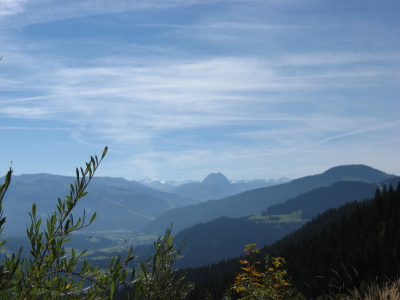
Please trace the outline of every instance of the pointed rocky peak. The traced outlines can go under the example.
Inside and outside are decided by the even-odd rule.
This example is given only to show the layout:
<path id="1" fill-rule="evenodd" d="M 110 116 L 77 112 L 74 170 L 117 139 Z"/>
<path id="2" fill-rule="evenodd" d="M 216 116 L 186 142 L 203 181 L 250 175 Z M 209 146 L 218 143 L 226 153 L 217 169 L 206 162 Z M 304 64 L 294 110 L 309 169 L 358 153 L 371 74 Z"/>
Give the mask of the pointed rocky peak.
<path id="1" fill-rule="evenodd" d="M 225 185 L 229 185 L 231 184 L 227 177 L 222 174 L 223 173 L 217 172 L 219 173 L 210 173 L 202 182 L 202 183 L 206 184 L 219 185 L 217 186 Z"/>

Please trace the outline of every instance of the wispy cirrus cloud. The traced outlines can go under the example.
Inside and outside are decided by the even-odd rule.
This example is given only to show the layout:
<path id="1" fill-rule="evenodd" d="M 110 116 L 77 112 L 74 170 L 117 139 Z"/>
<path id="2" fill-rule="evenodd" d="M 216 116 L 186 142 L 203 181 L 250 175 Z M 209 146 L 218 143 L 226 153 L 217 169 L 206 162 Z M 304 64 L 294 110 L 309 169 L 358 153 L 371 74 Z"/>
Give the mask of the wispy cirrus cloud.
<path id="1" fill-rule="evenodd" d="M 132 0 L 116 0 L 111 2 L 106 0 L 98 0 L 94 1 L 88 0 L 72 0 L 67 2 L 59 0 L 38 0 L 34 1 L 20 0 L 0 0 L 0 16 L 9 17 L 1 23 L 0 19 L 0 24 L 7 25 L 10 27 L 18 27 L 49 22 L 107 14 L 113 14 L 146 10 L 161 10 L 170 9 L 176 7 L 188 6 L 197 4 L 204 5 L 208 3 L 212 3 L 212 1 L 193 1 L 170 0 L 159 1 L 153 0 L 148 1 Z"/>
<path id="2" fill-rule="evenodd" d="M 232 165 L 240 165 L 238 170 L 261 171 L 260 162 L 268 161 L 277 168 L 279 162 L 296 164 L 296 156 L 311 160 L 329 156 L 336 151 L 335 162 L 350 161 L 346 156 L 351 148 L 368 148 L 370 161 L 375 150 L 372 140 L 376 138 L 382 143 L 399 126 L 393 113 L 398 108 L 396 83 L 399 79 L 399 56 L 396 50 L 395 30 L 371 20 L 383 22 L 370 7 L 372 2 L 365 5 L 366 14 L 349 4 L 349 12 L 333 2 L 328 2 L 329 8 L 322 10 L 316 1 L 221 1 L 46 1 L 30 1 L 0 2 L 8 13 L 0 18 L 4 34 L 0 37 L 3 59 L 0 65 L 0 117 L 11 124 L 0 124 L 3 132 L 17 131 L 28 138 L 23 132 L 45 131 L 52 126 L 67 129 L 51 135 L 49 141 L 68 132 L 70 140 L 82 147 L 108 144 L 123 161 L 115 164 L 116 171 L 124 165 L 128 174 L 133 165 L 141 165 L 142 171 L 151 170 L 155 175 L 178 165 L 179 172 L 187 172 L 187 168 L 200 171 L 214 165 L 234 171 Z"/>
<path id="3" fill-rule="evenodd" d="M 10 100 L 4 100 L 1 113 L 15 117 L 54 119 L 91 124 L 105 124 L 109 127 L 121 128 L 121 135 L 126 136 L 124 128 L 140 128 L 150 133 L 153 129 L 157 132 L 169 130 L 227 124 L 237 122 L 255 122 L 268 119 L 264 114 L 270 109 L 266 107 L 260 110 L 257 103 L 283 103 L 292 101 L 291 94 L 299 92 L 316 91 L 340 86 L 344 87 L 356 84 L 364 84 L 364 77 L 375 78 L 386 74 L 387 70 L 370 71 L 369 67 L 353 69 L 345 71 L 341 70 L 322 69 L 317 73 L 301 67 L 315 66 L 316 62 L 312 60 L 307 64 L 308 58 L 303 60 L 299 67 L 298 59 L 291 65 L 292 57 L 272 61 L 256 58 L 221 57 L 219 58 L 163 63 L 159 61 L 148 62 L 137 65 L 126 57 L 124 67 L 109 61 L 98 67 L 58 67 L 54 69 L 55 64 L 49 63 L 49 68 L 44 67 L 34 81 L 21 80 L 21 87 L 27 90 L 36 90 L 40 85 L 40 96 L 28 97 L 14 97 Z M 331 55 L 321 54 L 318 66 L 323 67 L 331 64 Z M 344 54 L 342 60 L 338 54 L 335 61 L 359 61 L 361 57 Z M 288 72 L 280 67 L 290 65 L 296 72 Z M 277 114 L 273 109 L 269 115 Z M 373 59 L 366 55 L 364 60 Z M 285 98 L 282 94 L 290 95 Z"/>
<path id="4" fill-rule="evenodd" d="M 8 15 L 12 15 L 19 14 L 25 11 L 24 6 L 25 5 L 27 1 L 25 0 L 0 0 L 0 17 L 3 17 Z"/>

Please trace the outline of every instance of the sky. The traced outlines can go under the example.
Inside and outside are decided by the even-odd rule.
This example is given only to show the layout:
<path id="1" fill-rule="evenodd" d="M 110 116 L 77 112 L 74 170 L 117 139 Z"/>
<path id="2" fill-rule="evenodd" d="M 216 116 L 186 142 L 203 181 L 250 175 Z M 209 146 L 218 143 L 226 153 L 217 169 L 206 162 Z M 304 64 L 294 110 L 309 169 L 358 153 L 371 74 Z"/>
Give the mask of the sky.
<path id="1" fill-rule="evenodd" d="M 221 172 L 231 179 L 279 178 L 285 176 L 293 179 L 322 172 L 337 165 L 365 164 L 391 174 L 400 175 L 399 153 L 400 147 L 400 1 L 340 0 L 249 0 L 245 1 L 223 0 L 68 0 L 0 0 L 0 177 L 12 166 L 15 175 L 45 173 L 74 176 L 76 167 L 84 165 L 91 155 L 100 155 L 106 145 L 109 150 L 97 173 L 98 176 L 123 177 L 132 181 L 147 177 L 168 180 L 202 179 L 212 172 Z"/>

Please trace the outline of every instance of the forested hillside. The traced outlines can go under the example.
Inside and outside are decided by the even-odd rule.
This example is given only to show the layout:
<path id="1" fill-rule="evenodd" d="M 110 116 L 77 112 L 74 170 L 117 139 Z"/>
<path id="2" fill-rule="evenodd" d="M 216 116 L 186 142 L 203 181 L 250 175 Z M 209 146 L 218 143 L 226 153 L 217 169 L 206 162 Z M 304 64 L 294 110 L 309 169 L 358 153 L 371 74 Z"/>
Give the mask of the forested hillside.
<path id="1" fill-rule="evenodd" d="M 383 282 L 389 279 L 394 280 L 400 275 L 400 224 L 399 220 L 400 210 L 400 183 L 395 191 L 392 186 L 378 190 L 374 198 L 368 201 L 346 205 L 339 209 L 329 210 L 295 233 L 265 250 L 274 255 L 286 257 L 288 270 L 299 288 L 306 296 L 314 296 L 323 292 L 327 293 L 327 286 L 335 275 L 332 270 L 338 272 L 340 278 L 348 285 L 365 283 L 372 281 Z M 351 275 L 351 282 L 347 282 L 346 275 Z M 323 226 L 324 222 L 328 226 Z"/>
<path id="2" fill-rule="evenodd" d="M 382 283 L 388 280 L 395 280 L 400 274 L 400 223 L 398 219 L 400 212 L 400 185 L 399 180 L 395 190 L 391 185 L 376 190 L 374 198 L 359 202 L 352 202 L 344 205 L 339 208 L 331 209 L 318 216 L 298 230 L 268 247 L 263 248 L 260 252 L 260 259 L 267 253 L 272 256 L 280 256 L 286 259 L 288 272 L 300 292 L 308 298 L 320 295 L 334 294 L 346 292 L 347 288 L 358 287 L 362 289 L 369 282 Z M 238 271 L 240 267 L 236 258 L 206 267 L 187 270 L 189 279 L 196 281 L 197 287 L 191 294 L 190 299 L 203 299 L 205 289 L 212 292 L 216 299 L 221 299 L 224 292 L 233 278 L 232 272 Z M 206 272 L 212 274 L 213 281 L 206 277 Z M 332 288 L 333 284 L 338 288 Z M 219 271 L 219 276 L 215 275 Z"/>
<path id="3" fill-rule="evenodd" d="M 243 245 L 253 243 L 257 243 L 261 245 L 269 244 L 288 234 L 301 226 L 301 223 L 290 222 L 274 223 L 259 223 L 246 218 L 236 219 L 222 217 L 218 219 L 204 224 L 198 224 L 177 234 L 174 240 L 178 243 L 185 241 L 186 245 L 183 257 L 177 262 L 177 266 L 192 267 L 206 265 L 217 262 L 221 260 L 240 255 L 243 250 Z"/>
<path id="4" fill-rule="evenodd" d="M 179 244 L 185 240 L 186 245 L 184 254 L 176 264 L 177 267 L 196 267 L 213 263 L 240 255 L 243 250 L 243 245 L 255 243 L 260 247 L 270 244 L 299 228 L 310 218 L 329 208 L 334 208 L 353 200 L 361 200 L 372 197 L 378 185 L 359 181 L 342 181 L 327 187 L 318 188 L 312 191 L 286 201 L 283 208 L 287 206 L 289 210 L 278 211 L 273 215 L 257 215 L 234 219 L 234 218 L 221 217 L 212 221 L 195 225 L 176 234 L 175 241 Z M 146 256 L 151 255 L 152 245 L 141 245 L 135 247 L 135 253 L 140 256 Z M 102 256 L 108 255 L 104 252 Z M 99 252 L 95 257 L 100 256 Z"/>
<path id="5" fill-rule="evenodd" d="M 359 181 L 339 181 L 330 186 L 318 188 L 309 192 L 288 200 L 283 203 L 277 204 L 270 207 L 263 214 L 270 215 L 290 214 L 296 211 L 301 211 L 301 217 L 305 219 L 311 219 L 314 217 L 330 208 L 339 206 L 352 201 L 365 199 L 371 197 L 376 189 L 377 185 L 376 184 Z"/>
<path id="6" fill-rule="evenodd" d="M 162 214 L 142 229 L 143 232 L 160 234 L 172 222 L 174 225 L 174 230 L 178 232 L 199 223 L 207 222 L 222 216 L 234 218 L 238 218 L 251 215 L 258 214 L 272 205 L 283 202 L 289 199 L 310 191 L 319 187 L 331 185 L 339 181 L 359 181 L 373 183 L 378 183 L 391 178 L 394 176 L 364 165 L 346 165 L 332 168 L 323 173 L 297 179 L 285 184 L 252 190 L 218 200 L 212 200 L 198 204 L 170 210 Z"/>
<path id="7" fill-rule="evenodd" d="M 240 267 L 237 259 L 226 259 L 240 254 L 245 244 L 256 243 L 260 246 L 274 243 L 261 251 L 260 258 L 267 253 L 285 258 L 287 262 L 287 269 L 299 291 L 308 297 L 312 297 L 332 292 L 338 293 L 328 288 L 331 281 L 346 278 L 343 288 L 363 285 L 373 279 L 383 283 L 387 278 L 394 279 L 398 274 L 400 260 L 396 258 L 400 250 L 400 227 L 396 222 L 400 209 L 400 191 L 399 178 L 384 173 L 365 166 L 343 166 L 328 170 L 322 174 L 302 178 L 290 183 L 272 187 L 266 194 L 272 197 L 280 192 L 286 195 L 316 186 L 317 188 L 296 196 L 279 205 L 270 207 L 264 215 L 249 216 L 235 219 L 224 217 L 183 230 L 176 235 L 175 243 L 186 242 L 186 247 L 182 257 L 176 262 L 175 267 L 198 267 L 187 270 L 187 279 L 197 284 L 189 299 L 204 299 L 205 288 L 219 300 L 228 288 Z M 92 191 L 85 199 L 94 206 L 85 209 L 89 212 L 95 208 L 101 211 L 108 211 L 108 217 L 118 214 L 120 218 L 106 219 L 100 214 L 98 228 L 109 228 L 126 225 L 123 220 L 131 214 L 144 215 L 154 213 L 160 213 L 159 209 L 166 209 L 174 203 L 128 189 L 125 182 L 117 180 L 105 186 L 101 180 L 93 183 Z M 26 180 L 10 198 L 11 205 L 17 203 L 25 205 L 27 211 L 30 201 L 36 200 L 44 209 L 49 206 L 52 195 L 33 193 L 31 186 L 41 184 L 44 189 L 56 190 L 66 187 L 63 177 L 52 178 L 42 175 L 30 182 Z M 101 266 L 110 259 L 110 255 L 120 253 L 126 248 L 122 246 L 120 251 L 111 246 L 116 242 L 107 238 L 75 236 L 75 248 L 85 247 L 93 249 L 86 257 L 95 264 Z M 337 206 L 355 199 L 361 200 L 375 193 L 375 197 L 369 200 L 349 203 L 337 208 L 330 209 L 307 223 L 300 229 L 294 232 L 304 221 L 301 217 L 310 218 L 327 208 Z M 242 205 L 250 205 L 252 201 L 247 198 L 255 194 L 259 206 L 266 189 L 245 192 L 247 200 Z M 140 258 L 151 256 L 151 251 L 144 247 L 136 247 L 136 255 Z M 96 241 L 116 252 L 108 253 L 94 247 Z M 239 203 L 243 195 L 239 193 L 235 199 Z M 30 193 L 29 201 L 19 202 Z M 142 207 L 139 201 L 144 199 L 147 204 Z M 371 182 L 378 181 L 383 178 L 387 180 L 377 184 Z M 339 178 L 344 181 L 329 183 Z M 10 239 L 8 245 L 13 246 L 13 239 Z M 297 216 L 296 222 L 289 218 Z M 7 251 L 19 249 L 10 247 Z M 392 187 L 393 183 L 397 186 L 396 190 Z M 276 242 L 281 236 L 286 237 Z M 136 208 L 133 212 L 131 204 Z M 223 198 L 220 203 L 226 203 Z M 29 250 L 29 244 L 24 245 Z M 123 214 L 118 210 L 123 209 Z"/>
<path id="8" fill-rule="evenodd" d="M 373 197 L 377 184 L 355 181 L 341 181 L 327 187 L 322 187 L 288 200 L 281 204 L 272 207 L 271 213 L 264 216 L 258 215 L 236 219 L 223 217 L 185 229 L 176 235 L 176 241 L 186 240 L 185 256 L 179 261 L 179 265 L 184 267 L 197 266 L 218 262 L 220 260 L 240 255 L 245 244 L 257 243 L 260 247 L 271 244 L 300 227 L 307 221 L 330 208 L 334 208 L 349 202 Z"/>

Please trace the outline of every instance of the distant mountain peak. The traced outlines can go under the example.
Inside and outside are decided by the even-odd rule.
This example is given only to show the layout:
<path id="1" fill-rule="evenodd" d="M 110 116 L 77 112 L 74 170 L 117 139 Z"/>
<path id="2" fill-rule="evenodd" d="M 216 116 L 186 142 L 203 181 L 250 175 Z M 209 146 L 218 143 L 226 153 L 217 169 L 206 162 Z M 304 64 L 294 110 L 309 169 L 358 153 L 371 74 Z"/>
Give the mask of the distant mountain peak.
<path id="1" fill-rule="evenodd" d="M 340 165 L 332 167 L 325 171 L 324 173 L 336 171 L 347 170 L 345 171 L 352 170 L 364 170 L 362 171 L 369 170 L 377 170 L 373 168 L 364 164 L 348 164 L 346 165 Z"/>
<path id="2" fill-rule="evenodd" d="M 378 183 L 384 179 L 388 179 L 393 177 L 394 175 L 387 174 L 382 171 L 378 170 L 366 165 L 360 164 L 354 164 L 352 165 L 342 165 L 331 168 L 324 172 L 322 175 L 329 176 L 334 176 L 341 177 L 341 180 L 359 180 L 374 183 Z"/>
<path id="3" fill-rule="evenodd" d="M 226 176 L 219 172 L 217 173 L 211 173 L 201 182 L 205 184 L 220 185 L 229 185 L 231 184 L 229 180 L 228 180 Z"/>

